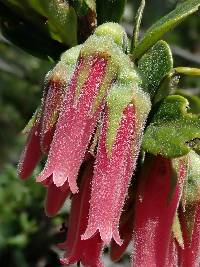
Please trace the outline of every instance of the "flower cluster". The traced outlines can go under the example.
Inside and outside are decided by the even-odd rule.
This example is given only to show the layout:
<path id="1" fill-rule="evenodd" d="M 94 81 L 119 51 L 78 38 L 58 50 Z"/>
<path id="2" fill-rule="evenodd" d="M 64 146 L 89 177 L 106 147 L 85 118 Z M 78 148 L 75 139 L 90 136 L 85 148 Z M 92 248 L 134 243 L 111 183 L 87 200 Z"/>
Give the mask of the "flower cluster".
<path id="1" fill-rule="evenodd" d="M 47 187 L 47 193 L 45 207 L 47 215 L 52 216 L 56 214 L 62 206 L 68 196 L 72 195 L 71 209 L 66 240 L 60 247 L 66 251 L 60 262 L 66 266 L 80 261 L 84 266 L 92 267 L 103 266 L 101 255 L 104 246 L 110 244 L 110 257 L 115 261 L 119 259 L 133 238 L 133 251 L 132 262 L 133 266 L 179 266 L 178 261 L 184 266 L 199 266 L 193 263 L 199 263 L 197 247 L 195 242 L 199 242 L 199 207 L 194 200 L 194 229 L 189 240 L 187 233 L 187 219 L 183 209 L 179 218 L 177 212 L 189 168 L 189 163 L 195 155 L 191 154 L 177 159 L 170 159 L 159 155 L 153 156 L 147 153 L 140 153 L 141 141 L 146 121 L 151 108 L 150 96 L 143 91 L 141 78 L 134 64 L 128 54 L 128 45 L 126 33 L 120 25 L 112 23 L 107 23 L 98 27 L 92 36 L 88 38 L 84 44 L 71 49 L 64 53 L 59 62 L 46 78 L 42 102 L 31 121 L 25 130 L 28 134 L 27 142 L 21 156 L 18 171 L 19 176 L 24 180 L 29 176 L 43 155 L 49 155 L 43 170 L 35 180 Z M 185 230 L 182 238 L 186 240 L 183 247 L 174 234 L 173 228 L 176 224 L 174 218 L 178 218 L 178 227 L 182 224 Z M 136 183 L 134 177 L 134 173 L 137 178 Z"/>

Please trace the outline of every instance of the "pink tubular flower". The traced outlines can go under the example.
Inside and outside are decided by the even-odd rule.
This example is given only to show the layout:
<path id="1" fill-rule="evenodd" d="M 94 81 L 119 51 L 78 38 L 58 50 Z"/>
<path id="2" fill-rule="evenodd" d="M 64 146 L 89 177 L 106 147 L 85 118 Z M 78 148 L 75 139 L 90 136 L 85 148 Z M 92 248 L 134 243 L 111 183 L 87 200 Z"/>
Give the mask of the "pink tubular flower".
<path id="1" fill-rule="evenodd" d="M 99 231 L 102 239 L 108 245 L 112 238 L 115 240 L 118 245 L 122 244 L 118 229 L 119 221 L 122 210 L 127 193 L 129 184 L 135 168 L 143 130 L 150 107 L 149 99 L 140 89 L 137 84 L 137 77 L 133 70 L 127 68 L 120 76 L 111 89 L 107 98 L 107 104 L 104 116 L 104 121 L 99 141 L 95 166 L 90 205 L 90 209 L 87 229 L 82 238 L 85 239 L 90 238 L 95 232 Z M 128 72 L 130 76 L 126 76 Z M 128 66 L 131 66 L 130 61 Z"/>
<path id="2" fill-rule="evenodd" d="M 68 81 L 71 76 L 73 70 L 79 54 L 80 47 L 78 46 L 69 50 L 64 54 L 60 61 L 51 72 L 47 75 L 44 90 L 42 102 L 40 106 L 36 112 L 31 120 L 25 128 L 26 132 L 28 131 L 28 136 L 26 144 L 24 149 L 21 154 L 18 167 L 18 174 L 20 178 L 24 179 L 29 177 L 33 171 L 35 167 L 39 161 L 43 153 L 48 153 L 54 133 L 56 121 L 59 114 L 61 104 Z"/>
<path id="3" fill-rule="evenodd" d="M 166 266 L 166 259 L 168 255 L 170 242 L 171 241 L 172 227 L 173 220 L 180 200 L 182 189 L 186 174 L 186 167 L 182 159 L 178 160 L 178 172 L 176 184 L 174 188 L 172 186 L 173 173 L 171 160 L 160 156 L 158 156 L 154 159 L 150 159 L 146 166 L 145 172 L 139 177 L 139 187 L 136 201 L 134 229 L 134 236 L 133 240 L 134 244 L 133 255 L 133 266 L 141 267 L 145 265 L 153 267 L 160 266 Z"/>
<path id="4" fill-rule="evenodd" d="M 103 247 L 103 243 L 98 233 L 90 239 L 86 240 L 81 240 L 81 235 L 85 230 L 87 223 L 87 218 L 89 210 L 89 204 L 91 189 L 91 182 L 93 174 L 93 165 L 94 161 L 92 159 L 90 162 L 86 162 L 80 175 L 81 181 L 80 188 L 79 192 L 72 197 L 71 214 L 70 212 L 69 225 L 66 241 L 61 245 L 65 252 L 64 256 L 61 260 L 61 264 L 68 265 L 73 264 L 77 262 L 81 262 L 85 267 L 103 267 L 100 257 Z"/>
<path id="5" fill-rule="evenodd" d="M 101 83 L 104 76 L 107 62 L 105 58 L 98 56 L 89 57 L 85 59 L 80 58 L 77 66 L 62 104 L 62 109 L 59 118 L 46 165 L 42 173 L 38 176 L 37 181 L 43 181 L 53 174 L 53 181 L 57 186 L 61 186 L 68 180 L 71 190 L 73 193 L 77 192 L 76 178 L 86 150 L 98 119 L 99 117 L 99 113 L 102 109 L 102 102 L 93 114 L 92 108 Z M 88 67 L 88 65 L 91 66 L 89 71 L 85 73 Z M 82 78 L 86 74 L 86 79 Z M 80 77 L 83 80 L 79 81 Z"/>
<path id="6" fill-rule="evenodd" d="M 91 237 L 98 229 L 102 239 L 108 245 L 112 237 L 112 236 L 119 245 L 121 242 L 118 231 L 118 224 L 120 213 L 123 203 L 123 199 L 127 189 L 128 180 L 130 177 L 132 169 L 131 154 L 131 141 L 134 129 L 134 109 L 133 105 L 129 105 L 124 111 L 122 119 L 117 134 L 115 143 L 114 143 L 111 156 L 108 155 L 106 151 L 106 134 L 108 126 L 108 115 L 106 114 L 99 144 L 99 148 L 97 153 L 97 157 L 93 181 L 92 197 L 90 203 L 91 206 L 90 211 L 88 225 L 86 232 L 83 237 L 85 239 Z"/>

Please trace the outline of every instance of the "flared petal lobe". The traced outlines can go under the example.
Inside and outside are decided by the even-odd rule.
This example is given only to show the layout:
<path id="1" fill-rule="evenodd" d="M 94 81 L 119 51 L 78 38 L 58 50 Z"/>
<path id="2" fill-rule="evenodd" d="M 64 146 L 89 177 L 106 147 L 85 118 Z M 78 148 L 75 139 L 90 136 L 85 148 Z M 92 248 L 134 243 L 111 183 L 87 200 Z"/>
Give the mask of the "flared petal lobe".
<path id="1" fill-rule="evenodd" d="M 132 239 L 133 228 L 134 214 L 134 202 L 135 198 L 134 197 L 135 193 L 132 186 L 129 188 L 128 197 L 124 206 L 122 214 L 120 218 L 119 229 L 120 235 L 123 240 L 123 244 L 120 246 L 113 240 L 111 241 L 110 252 L 110 256 L 113 262 L 114 261 L 118 261 L 122 256 Z"/>
<path id="2" fill-rule="evenodd" d="M 93 175 L 93 165 L 94 161 L 92 159 L 90 162 L 86 162 L 82 170 L 80 175 L 81 181 L 80 188 L 79 192 L 72 197 L 72 201 L 71 210 L 69 221 L 69 226 L 67 234 L 67 238 L 64 244 L 62 244 L 62 248 L 66 251 L 63 258 L 61 260 L 61 264 L 68 265 L 80 262 L 86 267 L 103 267 L 103 263 L 101 262 L 100 255 L 102 251 L 103 247 L 103 243 L 98 233 L 91 238 L 87 240 L 81 240 L 81 236 L 84 232 L 87 224 L 87 220 L 89 209 L 89 204 L 91 192 L 91 183 Z"/>
<path id="3" fill-rule="evenodd" d="M 172 232 L 172 224 L 181 196 L 183 184 L 186 174 L 186 167 L 180 159 L 176 184 L 174 188 L 170 187 L 173 185 L 173 173 L 171 160 L 160 156 L 155 157 L 157 158 L 150 158 L 146 164 L 144 164 L 144 171 L 139 178 L 139 184 L 136 202 L 134 229 L 134 236 L 133 241 L 134 247 L 132 260 L 133 258 L 132 266 L 136 267 L 149 266 L 155 267 L 158 266 L 166 266 L 166 259 L 168 255 Z"/>

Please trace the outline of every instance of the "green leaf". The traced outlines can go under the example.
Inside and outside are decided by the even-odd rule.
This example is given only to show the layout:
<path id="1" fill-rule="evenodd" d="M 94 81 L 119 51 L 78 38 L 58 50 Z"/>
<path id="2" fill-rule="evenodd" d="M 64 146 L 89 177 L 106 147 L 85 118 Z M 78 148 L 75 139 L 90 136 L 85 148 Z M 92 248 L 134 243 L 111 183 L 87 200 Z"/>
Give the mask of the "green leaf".
<path id="1" fill-rule="evenodd" d="M 97 15 L 97 19 L 98 25 L 99 25 L 105 22 L 119 22 L 121 18 L 124 11 L 125 3 L 126 5 L 126 0 L 111 0 L 98 0 L 96 1 Z"/>
<path id="2" fill-rule="evenodd" d="M 76 11 L 79 17 L 80 16 L 86 16 L 89 10 L 95 11 L 96 9 L 96 2 L 93 0 L 74 0 L 72 4 Z"/>
<path id="3" fill-rule="evenodd" d="M 171 12 L 165 16 L 163 17 L 150 27 L 144 35 L 141 41 L 138 45 L 134 50 L 133 53 L 133 57 L 136 59 L 140 58 L 144 53 L 160 39 L 167 32 L 172 29 L 179 24 L 186 18 L 191 14 L 197 11 L 200 5 L 200 0 L 188 0 L 180 4 Z"/>
<path id="4" fill-rule="evenodd" d="M 177 94 L 182 96 L 188 100 L 189 101 L 190 111 L 192 113 L 196 114 L 200 114 L 200 98 L 198 96 L 192 95 L 191 95 L 187 93 L 183 90 L 177 90 L 176 93 Z"/>
<path id="5" fill-rule="evenodd" d="M 72 46 L 76 45 L 77 43 L 77 16 L 75 11 L 73 7 L 69 6 L 70 5 L 65 2 L 64 2 L 57 0 L 51 0 L 48 5 L 47 14 L 47 19 L 48 17 L 47 23 L 49 26 L 50 32 L 53 38 L 54 39 L 59 41 L 67 45 Z"/>
<path id="6" fill-rule="evenodd" d="M 186 75 L 191 76 L 200 76 L 200 69 L 198 68 L 182 67 L 179 67 L 175 68 L 175 70 L 177 73 Z"/>
<path id="7" fill-rule="evenodd" d="M 144 135 L 143 142 L 142 146 L 144 150 L 155 155 L 160 154 L 166 157 L 174 158 L 175 157 L 179 157 L 189 153 L 191 149 L 198 149 L 199 142 L 200 136 L 200 117 L 191 113 L 187 113 L 188 101 L 184 97 L 176 95 L 172 95 L 174 96 L 169 96 L 163 100 L 157 108 L 157 112 L 155 112 L 149 125 L 146 129 Z"/>
<path id="8" fill-rule="evenodd" d="M 179 76 L 173 74 L 175 73 L 173 71 L 167 74 L 161 82 L 157 90 L 153 99 L 153 104 L 155 104 L 160 101 L 164 99 L 167 96 L 171 94 L 175 91 L 179 82 Z"/>
<path id="9" fill-rule="evenodd" d="M 10 9 L 0 2 L 0 23 L 2 34 L 10 41 L 17 46 L 34 56 L 47 59 L 51 57 L 54 59 L 58 59 L 61 53 L 68 48 L 68 47 L 50 38 L 49 34 L 45 32 L 36 25 L 34 25 L 19 16 Z"/>
<path id="10" fill-rule="evenodd" d="M 143 77 L 145 88 L 147 92 L 151 95 L 151 98 L 153 98 L 157 90 L 159 85 L 165 76 L 166 76 L 172 71 L 173 67 L 173 61 L 172 54 L 170 48 L 166 42 L 161 40 L 161 41 L 157 42 L 147 53 L 142 56 L 138 63 L 138 67 L 140 72 Z"/>

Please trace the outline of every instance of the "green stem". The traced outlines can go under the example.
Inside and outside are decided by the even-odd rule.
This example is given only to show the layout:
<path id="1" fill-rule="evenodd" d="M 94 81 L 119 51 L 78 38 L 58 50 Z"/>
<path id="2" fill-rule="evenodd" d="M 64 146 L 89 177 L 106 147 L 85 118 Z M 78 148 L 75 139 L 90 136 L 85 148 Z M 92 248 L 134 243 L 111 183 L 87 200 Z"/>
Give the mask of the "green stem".
<path id="1" fill-rule="evenodd" d="M 136 14 L 134 21 L 135 26 L 134 26 L 132 39 L 131 44 L 131 54 L 133 54 L 133 52 L 138 43 L 139 36 L 139 32 L 142 18 L 145 6 L 145 0 L 141 0 L 141 2 Z"/>

